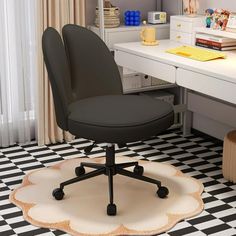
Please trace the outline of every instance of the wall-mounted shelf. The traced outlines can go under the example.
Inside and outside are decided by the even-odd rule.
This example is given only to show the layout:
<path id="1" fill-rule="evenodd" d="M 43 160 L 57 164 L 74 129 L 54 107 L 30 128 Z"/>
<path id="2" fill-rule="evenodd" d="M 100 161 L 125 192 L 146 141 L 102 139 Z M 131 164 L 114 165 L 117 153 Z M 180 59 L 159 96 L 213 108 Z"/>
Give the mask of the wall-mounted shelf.
<path id="1" fill-rule="evenodd" d="M 183 9 L 182 0 L 175 0 L 173 4 L 170 0 L 171 4 L 168 4 L 167 1 L 163 0 L 159 0 L 157 6 L 159 6 L 159 8 L 153 10 L 163 11 L 167 11 L 171 13 L 172 14 L 178 15 L 183 13 Z M 105 36 L 104 15 L 103 9 L 104 5 L 104 0 L 97 0 L 97 4 L 99 12 L 99 33 L 100 37 L 104 40 Z"/>
<path id="2" fill-rule="evenodd" d="M 104 40 L 107 46 L 108 46 L 110 50 L 114 50 L 113 46 L 114 46 L 115 43 L 125 43 L 129 42 L 140 41 L 140 32 L 143 25 L 137 26 L 127 26 L 121 25 L 120 27 L 112 28 L 108 28 L 104 29 Z M 168 23 L 166 24 L 151 25 L 157 29 L 156 34 L 157 39 L 162 40 L 160 39 L 165 39 L 169 38 L 170 26 Z M 88 26 L 88 28 L 97 34 L 100 35 L 100 30 L 98 27 L 94 26 Z"/>
<path id="3" fill-rule="evenodd" d="M 203 33 L 212 35 L 216 36 L 220 36 L 223 37 L 236 39 L 236 33 L 228 32 L 226 31 L 216 30 L 209 28 L 201 27 L 197 27 L 195 28 L 194 29 L 195 33 Z"/>

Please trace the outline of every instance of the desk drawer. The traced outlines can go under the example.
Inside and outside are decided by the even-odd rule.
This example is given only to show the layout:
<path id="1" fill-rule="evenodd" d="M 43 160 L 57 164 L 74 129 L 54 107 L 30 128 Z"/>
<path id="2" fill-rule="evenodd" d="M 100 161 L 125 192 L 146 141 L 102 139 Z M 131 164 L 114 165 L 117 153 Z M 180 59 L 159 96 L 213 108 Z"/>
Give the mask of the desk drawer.
<path id="1" fill-rule="evenodd" d="M 182 43 L 191 45 L 192 43 L 192 36 L 194 35 L 187 33 L 181 32 L 173 30 L 171 30 L 170 33 L 170 39 L 174 41 L 176 41 Z"/>
<path id="2" fill-rule="evenodd" d="M 172 20 L 171 21 L 170 29 L 173 30 L 174 30 L 182 32 L 191 33 L 193 29 L 193 24 L 192 22 L 188 22 L 181 20 L 174 19 Z"/>
<path id="3" fill-rule="evenodd" d="M 152 76 L 163 80 L 171 83 L 175 83 L 176 75 L 176 68 L 173 66 L 150 59 L 139 56 L 129 53 L 124 52 L 119 50 L 115 50 L 115 57 L 116 63 L 120 66 L 122 66 L 138 72 Z"/>
<path id="4" fill-rule="evenodd" d="M 222 124 L 226 124 L 227 126 L 236 127 L 236 118 L 235 120 L 236 114 L 236 108 L 230 104 L 228 103 L 223 103 L 223 102 L 213 98 L 204 95 L 200 95 L 197 93 L 190 91 L 192 92 L 188 92 L 188 110 L 189 110 L 197 114 L 199 114 L 203 115 L 203 116 L 213 120 L 218 121 Z"/>
<path id="5" fill-rule="evenodd" d="M 223 80 L 213 77 L 190 71 L 182 69 L 177 69 L 177 74 L 176 83 L 180 86 L 190 89 L 194 91 L 202 93 L 206 95 L 211 96 L 218 99 L 235 104 L 236 104 L 236 84 Z"/>

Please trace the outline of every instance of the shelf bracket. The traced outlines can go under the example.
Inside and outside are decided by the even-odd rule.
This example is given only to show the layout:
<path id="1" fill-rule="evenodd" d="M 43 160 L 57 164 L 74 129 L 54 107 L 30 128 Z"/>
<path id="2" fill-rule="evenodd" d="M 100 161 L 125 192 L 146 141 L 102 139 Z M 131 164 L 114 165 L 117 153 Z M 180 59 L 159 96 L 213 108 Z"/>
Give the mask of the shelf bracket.
<path id="1" fill-rule="evenodd" d="M 103 41 L 104 41 L 105 38 L 104 27 L 105 29 L 104 24 L 104 4 L 103 0 L 98 0 L 99 17 L 99 24 L 100 36 Z"/>

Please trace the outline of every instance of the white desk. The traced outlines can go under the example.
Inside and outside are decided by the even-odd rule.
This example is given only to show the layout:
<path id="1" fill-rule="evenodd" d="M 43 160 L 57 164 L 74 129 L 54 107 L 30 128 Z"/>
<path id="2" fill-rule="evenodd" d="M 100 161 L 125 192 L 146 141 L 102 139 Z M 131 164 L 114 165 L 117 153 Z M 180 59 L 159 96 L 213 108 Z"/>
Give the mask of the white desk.
<path id="1" fill-rule="evenodd" d="M 227 59 L 220 59 L 206 62 L 202 62 L 189 59 L 164 52 L 168 49 L 183 45 L 180 43 L 168 40 L 160 40 L 160 44 L 157 46 L 144 46 L 139 42 L 115 44 L 115 59 L 118 65 L 143 73 L 153 76 L 178 85 L 182 87 L 196 91 L 233 104 L 236 104 L 236 52 L 227 52 Z M 187 102 L 185 97 L 185 103 Z"/>

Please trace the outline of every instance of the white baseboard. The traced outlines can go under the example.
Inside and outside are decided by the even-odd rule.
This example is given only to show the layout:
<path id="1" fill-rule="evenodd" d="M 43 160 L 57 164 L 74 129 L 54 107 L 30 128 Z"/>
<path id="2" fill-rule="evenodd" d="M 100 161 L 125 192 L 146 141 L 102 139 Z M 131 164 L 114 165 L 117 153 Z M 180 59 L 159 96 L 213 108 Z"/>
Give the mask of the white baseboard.
<path id="1" fill-rule="evenodd" d="M 195 129 L 214 137 L 218 139 L 223 140 L 225 136 L 229 131 L 234 130 L 236 129 L 236 128 L 232 127 L 209 118 L 204 116 L 200 114 L 194 113 L 193 116 L 193 123 L 192 127 Z"/>

